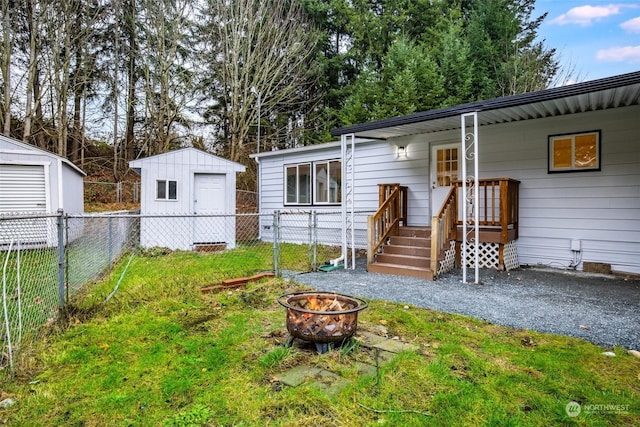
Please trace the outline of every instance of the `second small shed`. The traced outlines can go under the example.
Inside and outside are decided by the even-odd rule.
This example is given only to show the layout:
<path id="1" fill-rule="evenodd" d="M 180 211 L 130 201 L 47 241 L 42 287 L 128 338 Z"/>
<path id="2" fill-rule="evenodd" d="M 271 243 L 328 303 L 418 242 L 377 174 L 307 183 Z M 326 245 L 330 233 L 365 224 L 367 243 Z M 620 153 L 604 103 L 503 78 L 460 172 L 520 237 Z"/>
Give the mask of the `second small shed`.
<path id="1" fill-rule="evenodd" d="M 129 166 L 141 176 L 141 205 L 140 244 L 144 247 L 165 247 L 175 250 L 191 250 L 209 246 L 231 248 L 235 247 L 236 174 L 245 171 L 245 166 L 219 157 L 194 148 L 184 148 L 130 162 Z"/>

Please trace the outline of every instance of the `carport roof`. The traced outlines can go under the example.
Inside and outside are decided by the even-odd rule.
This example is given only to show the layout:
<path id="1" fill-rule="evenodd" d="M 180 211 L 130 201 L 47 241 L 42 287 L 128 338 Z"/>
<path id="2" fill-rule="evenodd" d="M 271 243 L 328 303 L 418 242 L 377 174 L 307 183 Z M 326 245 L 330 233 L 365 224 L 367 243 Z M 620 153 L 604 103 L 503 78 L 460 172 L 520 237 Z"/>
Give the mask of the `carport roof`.
<path id="1" fill-rule="evenodd" d="M 331 134 L 337 136 L 352 134 L 361 138 L 386 139 L 401 136 L 435 132 L 460 128 L 460 114 L 478 112 L 478 121 L 481 126 L 531 119 L 550 117 L 576 113 L 622 107 L 640 104 L 640 71 L 621 75 L 538 91 L 463 104 L 441 109 L 431 110 L 393 118 L 332 129 Z"/>

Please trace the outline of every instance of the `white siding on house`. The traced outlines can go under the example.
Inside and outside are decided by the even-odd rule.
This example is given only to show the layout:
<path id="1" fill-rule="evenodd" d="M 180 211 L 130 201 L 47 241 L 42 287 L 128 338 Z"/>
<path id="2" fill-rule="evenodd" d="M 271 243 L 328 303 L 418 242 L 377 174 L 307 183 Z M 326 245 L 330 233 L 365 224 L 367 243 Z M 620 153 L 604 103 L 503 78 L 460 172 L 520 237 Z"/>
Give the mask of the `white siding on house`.
<path id="1" fill-rule="evenodd" d="M 378 184 L 399 183 L 409 187 L 409 222 L 413 224 L 423 224 L 427 223 L 428 191 L 428 180 L 425 174 L 427 167 L 427 159 L 423 158 L 422 147 L 416 144 L 415 150 L 408 159 L 402 160 L 395 158 L 395 145 L 382 141 L 356 144 L 355 157 L 355 204 L 358 211 L 374 212 L 378 207 Z M 260 204 L 262 212 L 271 212 L 275 210 L 294 210 L 339 211 L 341 206 L 314 205 L 308 206 L 284 205 L 284 165 L 340 158 L 340 146 L 334 146 L 329 149 L 320 148 L 316 151 L 285 152 L 260 158 Z"/>
<path id="2" fill-rule="evenodd" d="M 583 261 L 611 264 L 613 270 L 640 274 L 640 120 L 640 106 L 624 108 L 482 127 L 479 133 L 480 176 L 485 178 L 506 177 L 520 180 L 520 211 L 519 238 L 516 242 L 520 264 L 540 264 L 566 268 L 574 258 L 569 246 L 572 239 L 581 240 Z M 547 170 L 548 160 L 548 135 L 601 129 L 601 171 L 548 174 Z M 452 138 L 456 132 L 429 135 L 429 140 Z"/>
<path id="3" fill-rule="evenodd" d="M 355 217 L 356 247 L 367 248 L 367 217 L 378 209 L 378 184 L 398 183 L 408 187 L 409 224 L 414 225 L 424 225 L 430 222 L 428 211 L 428 177 L 426 173 L 428 158 L 423 157 L 426 144 L 418 144 L 424 138 L 407 138 L 400 142 L 407 147 L 408 158 L 400 159 L 396 157 L 396 146 L 392 143 L 384 141 L 361 142 L 356 144 L 355 155 L 355 175 L 354 198 L 357 213 Z M 267 154 L 260 157 L 260 207 L 262 212 L 285 211 L 318 211 L 318 238 L 320 242 L 332 245 L 341 245 L 341 223 L 337 214 L 332 216 L 323 213 L 340 213 L 342 208 L 338 205 L 285 205 L 285 165 L 339 159 L 341 154 L 340 144 L 330 143 L 315 149 L 289 150 Z M 309 225 L 304 213 L 297 217 L 290 214 L 283 217 L 282 227 L 288 234 L 283 236 L 284 241 L 298 241 L 303 244 L 306 240 L 305 230 Z M 261 235 L 264 240 L 272 240 L 271 220 L 262 217 Z"/>

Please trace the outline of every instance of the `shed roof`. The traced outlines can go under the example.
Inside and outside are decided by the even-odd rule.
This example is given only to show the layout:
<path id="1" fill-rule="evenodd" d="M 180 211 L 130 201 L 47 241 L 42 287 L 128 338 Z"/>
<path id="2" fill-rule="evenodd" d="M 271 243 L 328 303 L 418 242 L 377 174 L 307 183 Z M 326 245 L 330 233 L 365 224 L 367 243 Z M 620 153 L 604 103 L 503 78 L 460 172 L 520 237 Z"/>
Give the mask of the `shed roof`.
<path id="1" fill-rule="evenodd" d="M 25 143 L 16 139 L 0 135 L 0 139 L 4 142 L 17 147 L 17 150 L 9 150 L 17 153 L 24 154 L 28 152 L 35 154 L 45 155 L 53 159 L 58 160 L 70 167 L 74 171 L 83 176 L 86 176 L 86 173 L 73 163 L 69 160 L 65 158 L 30 144 Z"/>
<path id="2" fill-rule="evenodd" d="M 461 127 L 460 114 L 478 112 L 478 121 L 481 126 L 486 125 L 541 118 L 634 105 L 640 105 L 640 71 L 590 81 L 537 91 L 464 104 L 371 122 L 353 125 L 332 129 L 331 134 L 337 136 L 352 134 L 362 138 L 386 139 L 394 137 L 456 129 Z"/>
<path id="3" fill-rule="evenodd" d="M 143 167 L 147 164 L 150 164 L 164 158 L 167 159 L 186 153 L 197 159 L 206 159 L 210 161 L 214 161 L 218 163 L 223 164 L 235 172 L 243 172 L 247 169 L 244 165 L 223 158 L 192 147 L 180 148 L 182 149 L 172 150 L 167 152 L 144 158 L 133 160 L 128 163 L 131 169 L 139 169 Z"/>

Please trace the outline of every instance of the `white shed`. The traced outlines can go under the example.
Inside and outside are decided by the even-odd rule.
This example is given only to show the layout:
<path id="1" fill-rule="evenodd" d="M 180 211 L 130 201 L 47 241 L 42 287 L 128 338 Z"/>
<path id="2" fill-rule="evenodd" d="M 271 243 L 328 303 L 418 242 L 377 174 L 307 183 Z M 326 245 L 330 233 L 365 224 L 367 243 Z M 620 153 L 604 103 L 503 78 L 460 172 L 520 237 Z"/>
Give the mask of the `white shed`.
<path id="1" fill-rule="evenodd" d="M 83 179 L 86 174 L 67 159 L 25 143 L 0 135 L 0 214 L 15 213 L 53 213 L 61 209 L 68 213 L 76 214 L 84 211 Z"/>
<path id="2" fill-rule="evenodd" d="M 17 140 L 0 135 L 0 215 L 30 214 L 43 215 L 54 213 L 60 210 L 72 214 L 84 213 L 84 196 L 83 179 L 86 174 L 67 159 Z M 13 241 L 19 241 L 23 244 L 52 246 L 58 244 L 54 218 L 27 218 L 14 220 L 0 224 L 0 246 L 8 245 Z"/>
<path id="3" fill-rule="evenodd" d="M 236 173 L 246 171 L 244 166 L 194 148 L 184 148 L 142 159 L 131 161 L 128 166 L 141 175 L 141 213 L 143 217 L 141 223 L 140 238 L 142 247 L 167 247 L 174 250 L 193 250 L 205 245 L 223 245 L 227 248 L 235 248 Z"/>

